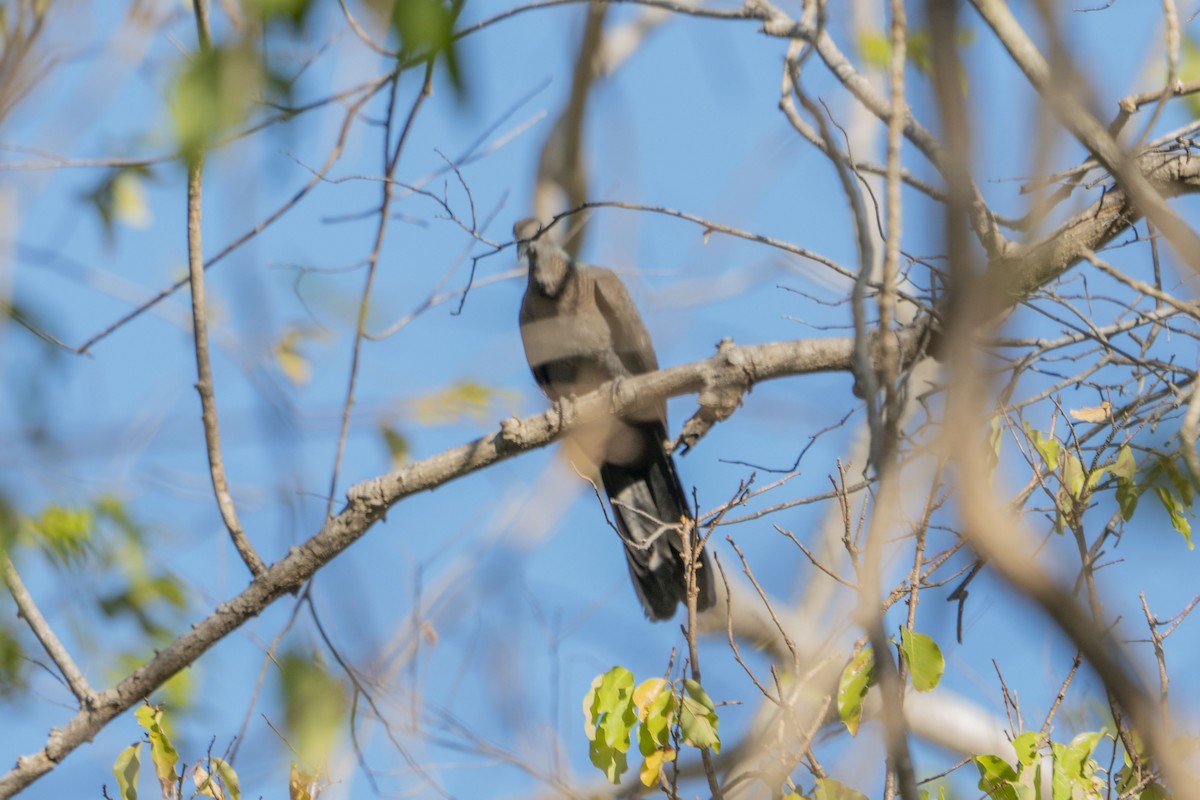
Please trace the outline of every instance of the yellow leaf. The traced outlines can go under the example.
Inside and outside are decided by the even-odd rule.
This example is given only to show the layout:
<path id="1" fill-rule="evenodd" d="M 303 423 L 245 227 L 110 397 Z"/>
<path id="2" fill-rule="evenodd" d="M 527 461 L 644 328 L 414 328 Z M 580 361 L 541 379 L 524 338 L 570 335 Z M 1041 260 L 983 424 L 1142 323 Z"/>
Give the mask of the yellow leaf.
<path id="1" fill-rule="evenodd" d="M 146 229 L 152 221 L 152 215 L 146 202 L 142 179 L 135 171 L 127 170 L 121 172 L 115 177 L 111 187 L 114 219 L 134 228 Z"/>
<path id="2" fill-rule="evenodd" d="M 198 764 L 194 767 L 193 778 L 193 782 L 197 790 L 197 795 L 214 798 L 216 800 L 224 800 L 224 794 L 219 785 L 214 782 L 206 769 L 202 765 Z"/>
<path id="3" fill-rule="evenodd" d="M 301 771 L 294 761 L 291 766 L 289 785 L 289 796 L 290 800 L 312 800 L 312 796 L 309 789 L 313 782 L 313 776 L 307 774 Z"/>
<path id="4" fill-rule="evenodd" d="M 668 686 L 667 682 L 662 678 L 652 678 L 644 681 L 636 688 L 633 694 L 633 701 L 638 711 L 639 720 L 645 722 L 650 708 L 654 701 Z"/>
<path id="5" fill-rule="evenodd" d="M 275 346 L 275 356 L 281 370 L 288 379 L 296 386 L 302 386 L 308 382 L 311 376 L 311 367 L 308 361 L 300 351 L 299 347 L 304 337 L 300 329 L 292 328 L 286 331 Z"/>
<path id="6" fill-rule="evenodd" d="M 640 770 L 639 777 L 644 786 L 650 787 L 657 783 L 659 775 L 664 764 L 674 760 L 676 756 L 676 751 L 670 748 L 658 749 L 646 757 Z"/>

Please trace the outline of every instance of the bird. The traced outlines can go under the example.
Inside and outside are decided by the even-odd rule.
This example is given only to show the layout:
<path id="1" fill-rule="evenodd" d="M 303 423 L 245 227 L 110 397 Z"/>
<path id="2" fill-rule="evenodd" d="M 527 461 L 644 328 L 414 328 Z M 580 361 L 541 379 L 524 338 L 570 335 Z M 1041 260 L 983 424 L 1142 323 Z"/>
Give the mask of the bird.
<path id="1" fill-rule="evenodd" d="M 528 263 L 528 280 L 519 315 L 520 331 L 527 360 L 538 385 L 552 402 L 589 393 L 607 382 L 658 370 L 658 361 L 648 331 L 624 284 L 611 269 L 580 264 L 555 244 L 541 237 L 540 222 L 532 218 L 518 221 L 513 230 L 519 253 Z M 654 621 L 668 621 L 688 598 L 684 535 L 692 520 L 686 495 L 667 446 L 667 424 L 665 400 L 651 406 L 578 426 L 565 442 L 568 457 L 581 475 L 598 475 L 610 505 L 618 534 L 622 540 L 633 585 L 647 617 Z M 696 562 L 697 610 L 706 610 L 715 603 L 714 573 L 709 553 L 702 549 Z"/>

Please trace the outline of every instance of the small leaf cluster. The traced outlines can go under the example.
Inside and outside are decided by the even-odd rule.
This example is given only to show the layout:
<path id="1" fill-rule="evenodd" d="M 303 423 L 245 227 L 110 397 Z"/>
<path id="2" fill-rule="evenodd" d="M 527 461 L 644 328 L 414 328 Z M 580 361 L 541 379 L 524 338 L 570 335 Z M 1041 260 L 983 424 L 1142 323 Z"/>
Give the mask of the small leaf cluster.
<path id="1" fill-rule="evenodd" d="M 197 763 L 190 769 L 180 765 L 180 757 L 165 729 L 164 711 L 162 707 L 145 704 L 134 712 L 139 725 L 145 730 L 145 741 L 139 741 L 123 749 L 114 762 L 113 769 L 117 782 L 118 797 L 122 800 L 138 800 L 138 785 L 143 745 L 148 742 L 155 774 L 163 800 L 174 800 L 181 797 L 183 781 L 190 776 L 195 787 L 194 797 L 205 797 L 217 800 L 240 800 L 241 792 L 237 773 L 229 763 L 221 758 L 211 757 Z"/>
<path id="2" fill-rule="evenodd" d="M 585 732 L 590 743 L 589 754 L 592 762 L 613 783 L 617 783 L 628 768 L 627 754 L 635 734 L 643 762 L 639 774 L 642 784 L 648 787 L 658 782 L 663 767 L 677 758 L 677 744 L 680 740 L 691 746 L 719 752 L 721 744 L 717 730 L 719 721 L 712 701 L 698 682 L 688 679 L 673 682 L 660 678 L 647 679 L 636 686 L 633 674 L 623 667 L 616 666 L 594 679 L 584 699 Z"/>
<path id="3" fill-rule="evenodd" d="M 1139 467 L 1130 445 L 1121 445 L 1112 461 L 1087 468 L 1072 450 L 1052 436 L 1048 436 L 1025 421 L 1023 425 L 1028 440 L 1048 471 L 1059 477 L 1060 485 L 1056 495 L 1056 531 L 1060 533 L 1068 526 L 1076 522 L 1090 503 L 1094 493 L 1106 477 L 1111 476 L 1115 483 L 1115 497 L 1123 519 L 1127 522 L 1132 519 L 1142 495 L 1151 489 L 1171 519 L 1172 527 L 1184 537 L 1189 549 L 1193 548 L 1190 523 L 1196 487 L 1179 460 L 1179 454 L 1151 452 Z"/>
<path id="4" fill-rule="evenodd" d="M 1067 744 L 1045 740 L 1039 732 L 1025 732 L 1016 737 L 1013 742 L 1017 758 L 1015 766 L 997 755 L 979 755 L 974 760 L 980 776 L 978 788 L 997 800 L 1033 800 L 1044 797 L 1044 769 L 1050 768 L 1051 800 L 1098 800 L 1105 795 L 1106 786 L 1102 766 L 1091 756 L 1097 745 L 1108 733 L 1101 731 L 1079 733 Z M 1159 783 L 1149 783 L 1139 789 L 1126 753 L 1126 766 L 1116 774 L 1117 788 L 1122 797 L 1135 797 L 1139 800 L 1163 800 L 1169 796 Z"/>

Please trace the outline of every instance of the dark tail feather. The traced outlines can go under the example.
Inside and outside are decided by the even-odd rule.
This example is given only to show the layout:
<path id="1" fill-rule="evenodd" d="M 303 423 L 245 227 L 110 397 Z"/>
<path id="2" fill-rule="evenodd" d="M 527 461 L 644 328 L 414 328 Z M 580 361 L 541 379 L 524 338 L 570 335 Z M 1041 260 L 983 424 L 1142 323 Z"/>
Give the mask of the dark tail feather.
<path id="1" fill-rule="evenodd" d="M 665 430 L 660 423 L 634 426 L 645 438 L 644 457 L 636 463 L 626 465 L 607 463 L 600 466 L 601 478 L 609 498 L 618 530 L 626 545 L 627 561 L 635 589 L 648 617 L 656 621 L 667 620 L 674 616 L 678 603 L 687 603 L 687 576 L 682 550 L 683 544 L 678 527 L 682 516 L 691 518 L 686 497 L 672 460 L 663 449 Z M 714 569 L 707 551 L 702 551 L 696 578 L 699 590 L 697 610 L 705 610 L 715 603 Z"/>

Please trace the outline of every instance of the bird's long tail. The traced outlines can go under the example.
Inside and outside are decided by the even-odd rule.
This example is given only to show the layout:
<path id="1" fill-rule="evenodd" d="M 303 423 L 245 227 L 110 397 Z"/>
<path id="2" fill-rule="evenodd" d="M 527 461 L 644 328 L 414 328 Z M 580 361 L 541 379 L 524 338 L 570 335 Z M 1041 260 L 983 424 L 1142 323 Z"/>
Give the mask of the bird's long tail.
<path id="1" fill-rule="evenodd" d="M 680 524 L 683 517 L 690 518 L 687 499 L 671 458 L 662 447 L 666 431 L 660 422 L 630 426 L 647 439 L 641 450 L 643 457 L 633 464 L 604 463 L 600 468 L 601 479 L 610 500 L 617 528 L 625 543 L 628 566 L 637 593 L 649 618 L 656 621 L 670 619 L 674 614 L 678 603 L 687 603 L 687 578 Z M 715 600 L 713 565 L 707 551 L 702 551 L 696 575 L 698 589 L 697 610 L 704 610 L 712 606 Z"/>

